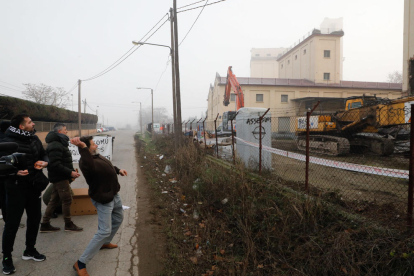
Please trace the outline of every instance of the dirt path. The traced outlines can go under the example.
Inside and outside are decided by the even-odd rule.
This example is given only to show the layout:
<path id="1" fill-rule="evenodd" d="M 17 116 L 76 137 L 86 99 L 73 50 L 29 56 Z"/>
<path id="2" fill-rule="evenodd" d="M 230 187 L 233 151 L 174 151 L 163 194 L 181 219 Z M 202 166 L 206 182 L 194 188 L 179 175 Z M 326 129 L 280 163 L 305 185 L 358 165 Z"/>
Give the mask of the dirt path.
<path id="1" fill-rule="evenodd" d="M 144 173 L 144 168 L 141 168 L 140 156 L 138 151 L 136 151 L 137 173 L 136 183 L 137 187 L 137 212 L 138 216 L 136 226 L 136 231 L 138 238 L 137 242 L 139 263 L 138 261 L 138 272 L 140 276 L 155 275 L 159 275 L 163 269 L 163 259 L 165 255 L 166 247 L 166 241 L 161 224 L 157 222 L 154 210 L 155 206 L 151 199 L 151 191 L 146 180 Z"/>

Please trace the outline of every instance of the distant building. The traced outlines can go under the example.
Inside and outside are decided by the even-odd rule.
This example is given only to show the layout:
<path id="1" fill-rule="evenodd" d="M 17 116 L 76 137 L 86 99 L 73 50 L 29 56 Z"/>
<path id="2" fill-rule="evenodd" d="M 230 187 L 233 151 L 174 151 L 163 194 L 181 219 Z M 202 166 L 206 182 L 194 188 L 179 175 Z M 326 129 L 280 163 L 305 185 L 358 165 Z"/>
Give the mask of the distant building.
<path id="1" fill-rule="evenodd" d="M 271 116 L 279 118 L 272 124 L 273 131 L 293 131 L 291 121 L 293 116 L 303 116 L 308 109 L 313 107 L 317 101 L 321 102 L 316 112 L 333 113 L 345 108 L 345 99 L 354 96 L 376 96 L 380 98 L 396 99 L 402 97 L 402 84 L 394 83 L 347 81 L 343 81 L 343 35 L 344 37 L 342 18 L 336 19 L 325 18 L 319 29 L 315 29 L 304 36 L 289 48 L 260 49 L 256 48 L 251 49 L 250 78 L 238 77 L 239 82 L 244 93 L 244 107 L 253 107 L 270 108 Z M 229 106 L 223 106 L 226 77 L 221 77 L 217 72 L 214 85 L 210 85 L 208 97 L 207 121 L 207 130 L 214 130 L 214 119 L 219 115 L 217 125 L 221 122 L 221 116 L 223 112 L 236 110 L 235 94 L 231 94 Z M 414 35 L 412 35 L 413 45 L 409 56 L 414 57 Z M 414 14 L 414 3 L 410 10 Z M 406 1 L 407 5 L 414 0 Z M 414 22 L 411 29 L 414 30 Z M 409 36 L 405 33 L 405 38 Z"/>
<path id="2" fill-rule="evenodd" d="M 250 76 L 254 78 L 279 78 L 279 64 L 277 59 L 283 52 L 287 50 L 287 48 L 252 48 L 251 51 L 250 72 Z"/>
<path id="3" fill-rule="evenodd" d="M 253 48 L 251 51 L 250 76 L 256 78 L 275 78 L 306 79 L 318 83 L 338 83 L 342 80 L 343 74 L 343 18 L 333 19 L 325 18 L 318 29 L 313 30 L 301 38 L 289 48 Z"/>
<path id="4" fill-rule="evenodd" d="M 382 98 L 396 99 L 402 97 L 402 84 L 394 83 L 370 82 L 346 81 L 341 81 L 337 84 L 331 83 L 317 83 L 303 79 L 260 78 L 254 78 L 238 77 L 238 80 L 244 93 L 244 107 L 255 107 L 270 108 L 272 117 L 281 117 L 285 126 L 292 116 L 303 116 L 308 108 L 312 108 L 317 101 L 321 99 L 321 104 L 317 111 L 329 112 L 333 113 L 345 108 L 345 99 L 354 96 L 375 96 Z M 234 94 L 230 97 L 230 104 L 224 107 L 223 103 L 226 81 L 226 77 L 221 77 L 217 72 L 214 85 L 210 85 L 207 101 L 208 105 L 206 126 L 207 130 L 214 130 L 214 119 L 219 115 L 217 126 L 221 121 L 221 115 L 226 111 L 236 111 L 236 104 Z M 279 127 L 277 122 L 273 127 Z"/>

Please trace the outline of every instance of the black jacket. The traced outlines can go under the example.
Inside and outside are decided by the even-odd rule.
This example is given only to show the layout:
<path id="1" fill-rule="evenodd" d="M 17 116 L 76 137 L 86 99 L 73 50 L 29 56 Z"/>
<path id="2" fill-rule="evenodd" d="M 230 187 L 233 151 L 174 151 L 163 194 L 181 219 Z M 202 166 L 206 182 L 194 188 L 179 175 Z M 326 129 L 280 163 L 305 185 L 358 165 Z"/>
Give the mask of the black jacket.
<path id="1" fill-rule="evenodd" d="M 48 167 L 48 175 L 50 182 L 55 183 L 64 180 L 70 180 L 72 171 L 74 171 L 72 157 L 71 153 L 68 148 L 69 144 L 69 139 L 66 135 L 58 133 L 52 131 L 47 134 L 45 141 L 48 145 L 46 151 L 50 161 Z"/>
<path id="2" fill-rule="evenodd" d="M 79 163 L 79 166 L 84 176 L 89 187 L 89 196 L 96 201 L 100 203 L 105 204 L 112 201 L 115 195 L 119 192 L 120 188 L 120 183 L 119 185 L 117 174 L 119 174 L 120 169 L 115 166 L 107 159 L 101 155 L 91 155 L 87 147 L 83 148 L 79 148 L 79 152 L 81 156 Z"/>
<path id="3" fill-rule="evenodd" d="M 38 160 L 49 162 L 49 158 L 48 158 L 40 140 L 34 133 L 36 132 L 29 132 L 18 129 L 11 126 L 7 129 L 5 133 L 5 138 L 0 142 L 14 142 L 18 144 L 18 148 L 16 152 L 25 153 L 27 162 L 27 167 L 29 174 L 26 176 L 13 176 L 8 178 L 6 182 L 15 182 L 17 179 L 17 184 L 22 185 L 32 185 L 35 174 L 39 171 L 34 168 L 35 162 L 40 161 Z M 14 152 L 2 152 L 0 155 L 2 156 L 11 154 Z"/>

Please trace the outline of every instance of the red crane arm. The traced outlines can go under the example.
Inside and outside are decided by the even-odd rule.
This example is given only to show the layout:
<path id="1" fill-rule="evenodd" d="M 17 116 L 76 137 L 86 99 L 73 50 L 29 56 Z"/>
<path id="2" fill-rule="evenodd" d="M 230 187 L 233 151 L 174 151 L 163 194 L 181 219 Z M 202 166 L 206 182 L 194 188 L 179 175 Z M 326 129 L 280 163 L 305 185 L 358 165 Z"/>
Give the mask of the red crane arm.
<path id="1" fill-rule="evenodd" d="M 227 74 L 226 86 L 224 95 L 224 99 L 223 103 L 225 106 L 229 106 L 230 100 L 231 91 L 235 91 L 234 92 L 237 98 L 236 103 L 237 101 L 237 110 L 241 109 L 240 108 L 244 107 L 244 95 L 240 85 L 235 75 L 233 74 L 231 65 L 229 66 Z"/>

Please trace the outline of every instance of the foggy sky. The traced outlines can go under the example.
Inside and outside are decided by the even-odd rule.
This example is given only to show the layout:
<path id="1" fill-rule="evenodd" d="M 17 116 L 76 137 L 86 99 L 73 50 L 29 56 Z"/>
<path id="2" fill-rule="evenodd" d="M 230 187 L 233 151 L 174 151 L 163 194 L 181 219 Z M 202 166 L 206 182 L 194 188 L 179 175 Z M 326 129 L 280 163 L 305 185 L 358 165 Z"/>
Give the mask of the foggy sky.
<path id="1" fill-rule="evenodd" d="M 183 120 L 190 116 L 199 116 L 206 111 L 209 85 L 214 82 L 216 71 L 224 77 L 230 64 L 238 77 L 250 77 L 250 49 L 257 48 L 288 47 L 314 28 L 318 28 L 325 17 L 332 18 L 344 17 L 344 80 L 363 81 L 385 81 L 389 72 L 402 70 L 403 30 L 403 1 L 375 0 L 312 0 L 279 1 L 275 0 L 229 0 L 206 7 L 180 48 L 181 95 Z M 80 79 L 86 79 L 99 73 L 118 59 L 133 46 L 131 41 L 140 39 L 168 12 L 173 0 L 121 0 L 117 1 L 101 0 L 74 0 L 70 1 L 56 0 L 26 0 L 16 1 L 0 0 L 0 94 L 22 97 L 20 92 L 2 87 L 2 85 L 22 91 L 23 83 L 43 83 L 68 90 Z M 151 105 L 150 90 L 137 90 L 136 87 L 149 87 L 154 89 L 154 107 L 167 107 L 172 117 L 171 65 L 167 65 L 169 50 L 163 47 L 143 46 L 112 71 L 94 80 L 82 83 L 82 101 L 86 98 L 93 111 L 88 108 L 88 113 L 94 113 L 97 105 L 100 122 L 103 114 L 110 125 L 136 124 L 138 105 L 130 103 L 142 101 L 143 108 Z M 201 9 L 178 14 L 179 42 L 185 36 Z M 147 42 L 170 45 L 170 26 L 168 22 Z M 178 0 L 178 8 L 199 0 Z M 75 108 L 77 108 L 77 89 L 72 91 Z M 72 108 L 72 100 L 67 107 Z"/>

